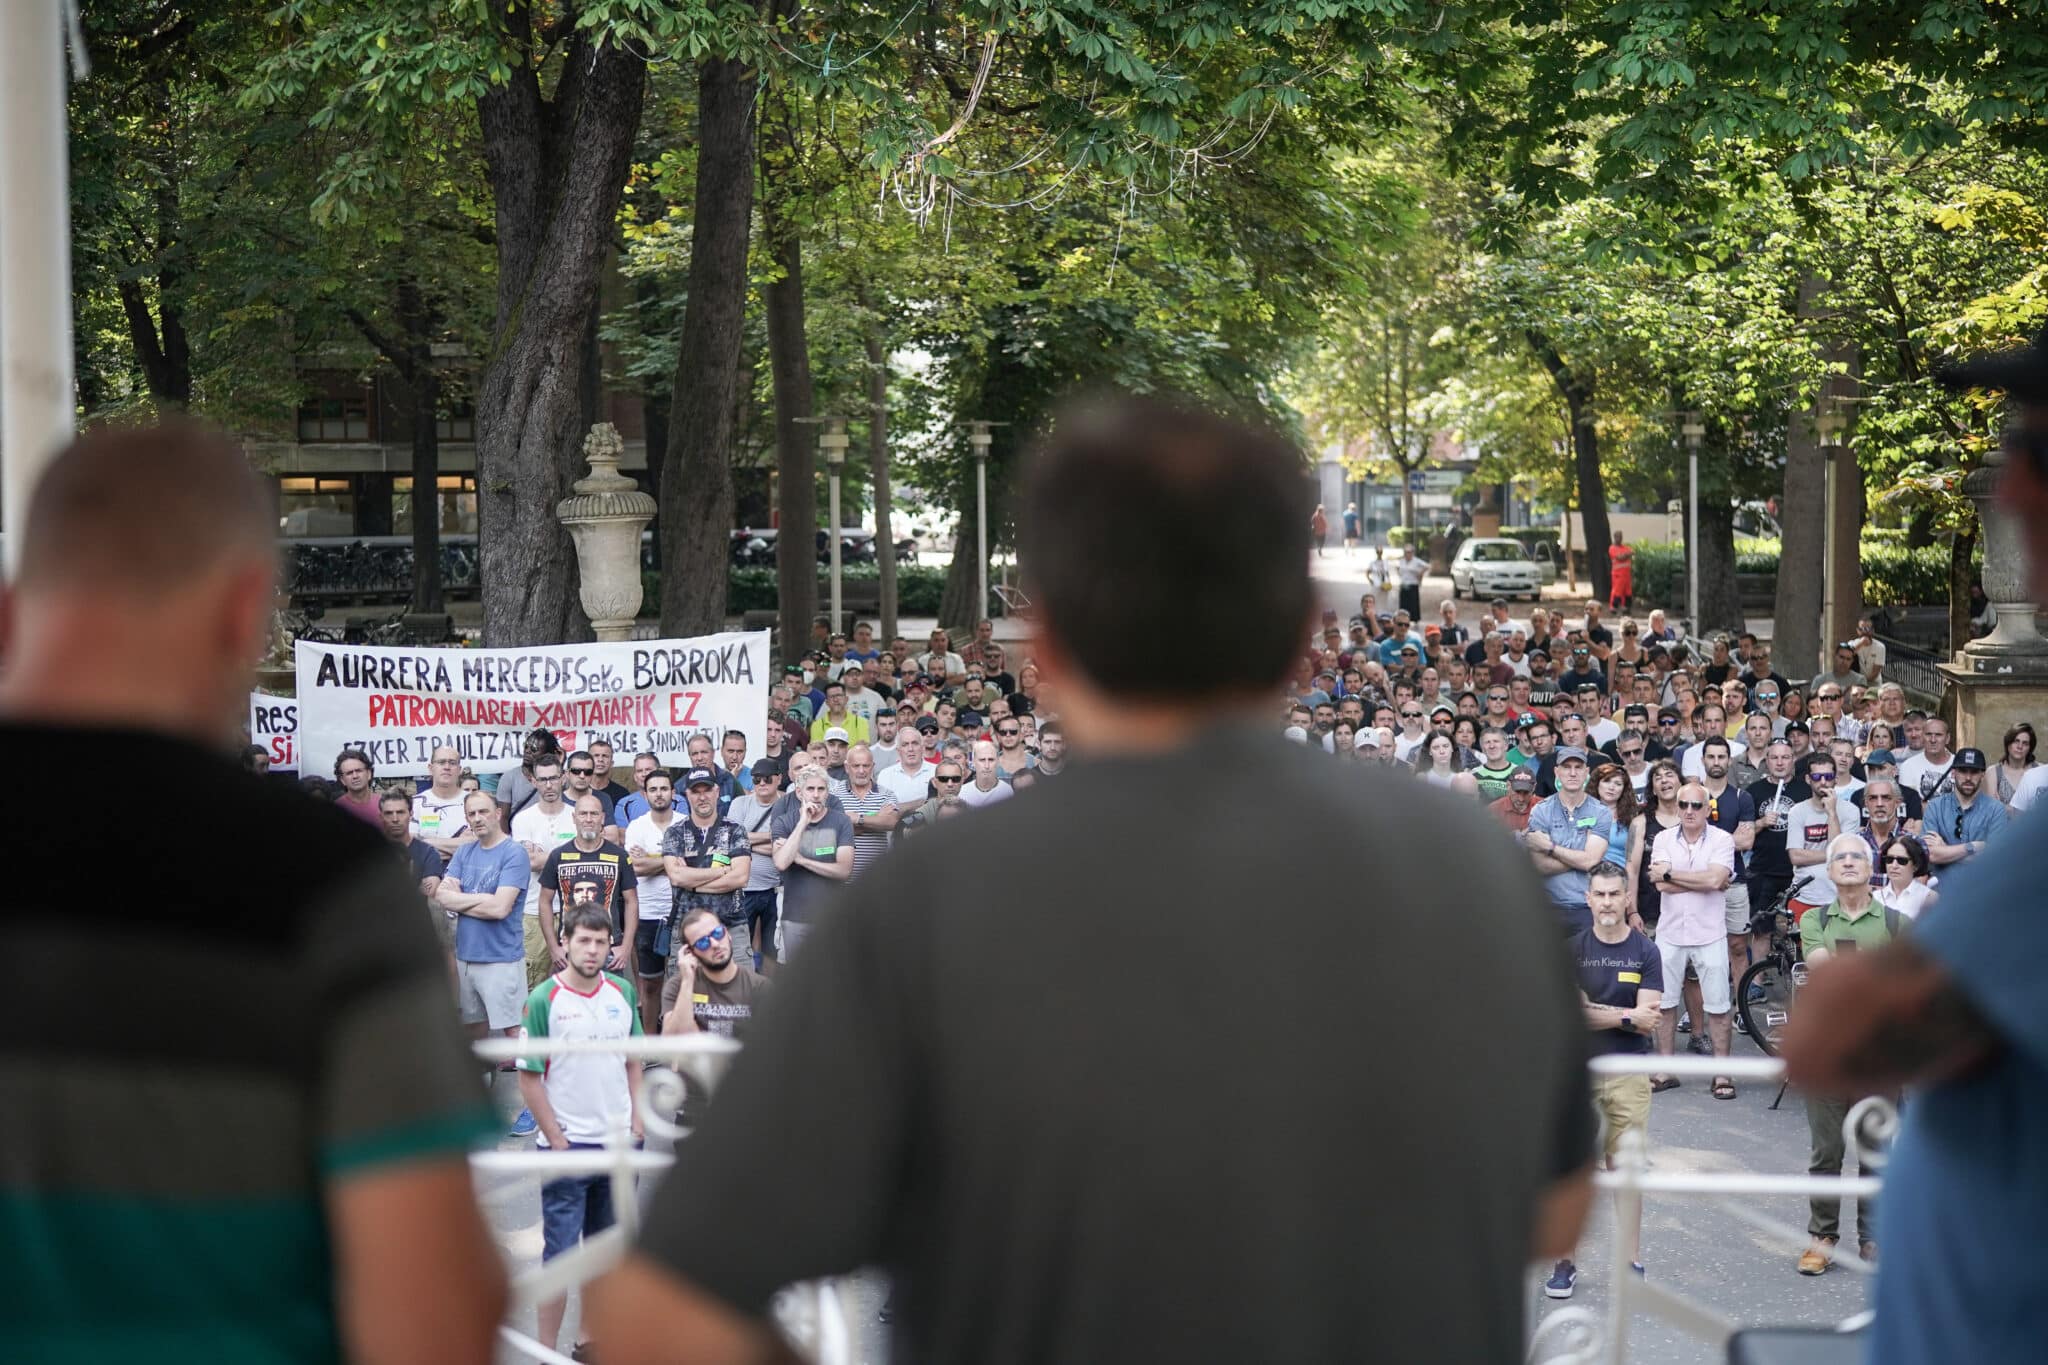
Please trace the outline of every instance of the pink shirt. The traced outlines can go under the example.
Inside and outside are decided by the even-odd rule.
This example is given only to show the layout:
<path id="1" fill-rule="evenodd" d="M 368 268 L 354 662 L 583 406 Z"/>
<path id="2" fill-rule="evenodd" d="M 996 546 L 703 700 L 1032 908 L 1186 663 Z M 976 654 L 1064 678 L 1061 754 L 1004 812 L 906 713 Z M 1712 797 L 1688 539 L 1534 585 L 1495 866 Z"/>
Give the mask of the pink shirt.
<path id="1" fill-rule="evenodd" d="M 1726 936 L 1725 891 L 1686 891 L 1661 883 L 1662 911 L 1657 926 L 1657 939 L 1681 946 L 1705 946 Z M 1703 871 L 1720 865 L 1733 877 L 1735 856 L 1732 834 L 1708 823 L 1697 843 L 1687 841 L 1680 825 L 1660 831 L 1651 845 L 1649 862 L 1668 862 L 1674 874 Z"/>

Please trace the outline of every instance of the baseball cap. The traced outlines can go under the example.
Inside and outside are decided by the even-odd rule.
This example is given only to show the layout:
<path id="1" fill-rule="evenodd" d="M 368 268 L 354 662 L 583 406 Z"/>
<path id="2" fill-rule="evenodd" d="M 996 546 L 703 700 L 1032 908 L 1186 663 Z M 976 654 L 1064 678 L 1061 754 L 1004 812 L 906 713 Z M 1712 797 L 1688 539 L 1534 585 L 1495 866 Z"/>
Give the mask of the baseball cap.
<path id="1" fill-rule="evenodd" d="M 1580 747 L 1569 745 L 1561 745 L 1556 748 L 1554 755 L 1554 763 L 1558 766 L 1573 760 L 1582 764 L 1587 762 L 1586 752 Z"/>
<path id="2" fill-rule="evenodd" d="M 956 719 L 958 727 L 967 728 L 979 728 L 985 721 L 980 713 L 972 710 L 966 710 L 958 713 Z"/>
<path id="3" fill-rule="evenodd" d="M 1448 704 L 1440 703 L 1430 709 L 1429 716 L 1432 720 L 1439 714 L 1455 717 L 1455 709 Z"/>
<path id="4" fill-rule="evenodd" d="M 1985 771 L 1988 767 L 1985 755 L 1981 749 L 1972 747 L 1958 750 L 1950 767 L 1955 769 L 1979 771 Z"/>
<path id="5" fill-rule="evenodd" d="M 764 758 L 756 761 L 751 767 L 750 772 L 751 777 L 757 781 L 765 777 L 780 776 L 783 770 L 781 765 L 776 760 Z"/>
<path id="6" fill-rule="evenodd" d="M 1379 747 L 1378 730 L 1372 727 L 1366 727 L 1356 731 L 1354 735 L 1354 750 Z"/>
<path id="7" fill-rule="evenodd" d="M 1676 708 L 1664 707 L 1658 711 L 1657 716 L 1659 723 L 1677 723 L 1682 718 Z"/>
<path id="8" fill-rule="evenodd" d="M 1864 760 L 1866 768 L 1873 766 L 1895 765 L 1898 761 L 1890 749 L 1878 749 L 1870 752 Z"/>
<path id="9" fill-rule="evenodd" d="M 702 785 L 709 786 L 721 786 L 721 778 L 709 768 L 700 767 L 689 770 L 685 777 L 684 785 L 686 789 Z"/>
<path id="10" fill-rule="evenodd" d="M 937 734 L 940 728 L 936 718 L 928 715 L 919 717 L 915 724 L 915 728 L 922 734 Z"/>
<path id="11" fill-rule="evenodd" d="M 838 741 L 843 743 L 850 742 L 850 737 L 847 731 L 842 727 L 835 726 L 827 728 L 823 737 L 826 742 Z"/>
<path id="12" fill-rule="evenodd" d="M 1529 791 L 1536 789 L 1536 778 L 1534 774 L 1525 768 L 1517 768 L 1507 780 L 1507 784 L 1512 790 Z"/>
<path id="13" fill-rule="evenodd" d="M 1306 730 L 1302 726 L 1290 725 L 1283 732 L 1285 738 L 1296 743 L 1306 744 L 1308 738 Z"/>

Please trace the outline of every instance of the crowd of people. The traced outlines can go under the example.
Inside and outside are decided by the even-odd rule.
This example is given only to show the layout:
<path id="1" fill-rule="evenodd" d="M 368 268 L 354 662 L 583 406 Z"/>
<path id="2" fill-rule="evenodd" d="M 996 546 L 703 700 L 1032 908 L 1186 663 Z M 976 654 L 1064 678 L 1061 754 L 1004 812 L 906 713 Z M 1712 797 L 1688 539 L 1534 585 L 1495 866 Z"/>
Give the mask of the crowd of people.
<path id="1" fill-rule="evenodd" d="M 1659 612 L 1607 619 L 1596 601 L 1575 621 L 1540 605 L 1522 621 L 1499 599 L 1469 628 L 1453 599 L 1426 625 L 1407 606 L 1388 612 L 1367 592 L 1348 622 L 1327 609 L 1290 690 L 1284 733 L 1346 762 L 1385 765 L 1484 802 L 1532 858 L 1573 948 L 1596 1052 L 1673 1053 L 1683 1032 L 1693 1053 L 1725 1058 L 1745 1024 L 1732 996 L 1748 966 L 1766 954 L 1779 913 L 1791 916 L 1807 962 L 1889 940 L 1938 899 L 1940 875 L 1979 854 L 2048 784 L 2030 722 L 2005 730 L 1996 753 L 1953 745 L 1949 721 L 1909 703 L 1903 686 L 1884 677 L 1886 650 L 1868 618 L 1831 653 L 1831 670 L 1796 685 L 1775 669 L 1769 644 L 1748 633 L 1684 641 Z M 1624 1134 L 1647 1125 L 1651 1095 L 1680 1087 L 1677 1076 L 1604 1077 L 1596 1086 L 1611 1164 Z M 1809 1099 L 1814 1173 L 1840 1173 L 1847 1102 Z M 1840 1223 L 1834 1201 L 1814 1200 L 1800 1273 L 1822 1275 L 1834 1261 Z M 1577 1270 L 1561 1260 L 1545 1288 L 1552 1297 L 1570 1297 Z M 1859 1255 L 1871 1262 L 1877 1251 L 1867 1208 L 1859 1210 Z M 1737 1098 L 1732 1077 L 1710 1080 L 1714 1099 Z"/>
<path id="2" fill-rule="evenodd" d="M 333 758 L 333 780 L 307 775 L 299 786 L 382 829 L 427 900 L 451 961 L 460 1014 L 476 1036 L 615 1038 L 658 1033 L 744 1033 L 780 965 L 793 959 L 841 886 L 865 872 L 898 840 L 1062 774 L 1065 740 L 1030 661 L 1012 671 L 987 619 L 958 647 L 936 629 L 921 651 L 901 636 L 883 647 L 866 621 L 844 636 L 820 618 L 810 650 L 784 668 L 769 692 L 765 752 L 754 756 L 741 729 L 693 734 L 684 746 L 689 767 L 673 771 L 654 753 L 632 754 L 628 778 L 612 745 L 596 740 L 571 753 L 544 727 L 529 732 L 517 770 L 481 775 L 466 770 L 453 747 L 434 750 L 427 778 L 379 781 L 368 753 L 348 748 Z M 509 1131 L 556 1151 L 601 1145 L 620 1126 L 639 1136 L 638 1066 L 615 1057 L 581 1055 L 500 1067 L 518 1073 L 522 1106 Z M 607 1178 L 551 1179 L 542 1189 L 544 1257 L 551 1258 L 613 1223 Z M 565 1306 L 554 1300 L 540 1315 L 542 1340 L 554 1346 Z M 249 745 L 247 767 L 267 771 L 267 749 Z"/>

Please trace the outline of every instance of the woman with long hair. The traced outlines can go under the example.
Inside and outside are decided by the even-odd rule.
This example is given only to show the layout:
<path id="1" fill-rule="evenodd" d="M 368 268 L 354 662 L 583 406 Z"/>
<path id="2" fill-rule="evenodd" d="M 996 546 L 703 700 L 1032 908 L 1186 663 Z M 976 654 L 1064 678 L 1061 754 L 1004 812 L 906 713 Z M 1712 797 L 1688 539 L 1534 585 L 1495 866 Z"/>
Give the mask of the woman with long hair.
<path id="1" fill-rule="evenodd" d="M 1796 686 L 1787 689 L 1781 701 L 1780 714 L 1790 721 L 1795 720 L 1804 722 L 1808 719 L 1807 704 L 1803 691 Z"/>
<path id="2" fill-rule="evenodd" d="M 1635 913 L 1641 922 L 1635 925 L 1652 934 L 1661 914 L 1661 890 L 1647 877 L 1648 851 L 1661 831 L 1679 825 L 1677 794 L 1683 783 L 1680 767 L 1672 760 L 1666 757 L 1650 764 L 1647 791 L 1649 799 L 1642 812 L 1643 827 L 1641 843 L 1633 845 L 1629 868 L 1635 899 Z"/>
<path id="3" fill-rule="evenodd" d="M 2032 723 L 2021 721 L 2005 731 L 2002 742 L 2002 759 L 1993 770 L 1998 800 L 2010 806 L 2023 779 L 2036 762 L 2037 737 Z"/>
<path id="4" fill-rule="evenodd" d="M 1635 901 L 1634 890 L 1638 874 L 1638 860 L 1643 856 L 1645 821 L 1628 773 L 1616 763 L 1604 762 L 1592 770 L 1586 790 L 1613 812 L 1615 827 L 1623 832 L 1623 847 L 1609 848 L 1605 859 L 1627 870 L 1630 901 Z"/>
<path id="5" fill-rule="evenodd" d="M 1481 760 L 1479 756 L 1479 723 L 1474 717 L 1460 716 L 1454 721 L 1450 732 L 1462 767 L 1476 766 Z"/>
<path id="6" fill-rule="evenodd" d="M 1424 741 L 1415 765 L 1416 775 L 1435 786 L 1476 793 L 1478 789 L 1475 779 L 1460 769 L 1455 745 L 1447 733 L 1433 733 Z"/>
<path id="7" fill-rule="evenodd" d="M 1332 753 L 1340 760 L 1355 761 L 1358 756 L 1355 740 L 1357 729 L 1349 719 L 1339 719 L 1335 724 L 1332 731 Z"/>
<path id="8" fill-rule="evenodd" d="M 1921 839 L 1902 834 L 1888 841 L 1880 852 L 1877 873 L 1883 881 L 1873 894 L 1880 903 L 1912 920 L 1939 899 L 1930 880 L 1930 861 Z"/>
<path id="9" fill-rule="evenodd" d="M 1859 758 L 1867 760 L 1869 753 L 1882 749 L 1894 751 L 1895 737 L 1895 733 L 1889 723 L 1882 721 L 1877 721 L 1872 723 L 1866 731 L 1864 741 L 1859 747 Z"/>

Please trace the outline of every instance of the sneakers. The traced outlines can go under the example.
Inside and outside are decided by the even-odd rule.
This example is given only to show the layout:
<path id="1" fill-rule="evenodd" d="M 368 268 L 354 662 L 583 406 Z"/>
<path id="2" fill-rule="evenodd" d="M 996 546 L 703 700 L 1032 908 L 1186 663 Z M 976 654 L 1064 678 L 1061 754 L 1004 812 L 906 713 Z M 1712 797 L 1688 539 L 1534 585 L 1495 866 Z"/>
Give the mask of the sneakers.
<path id="1" fill-rule="evenodd" d="M 1573 1293 L 1578 1272 L 1573 1262 L 1567 1258 L 1557 1262 L 1551 1275 L 1544 1285 L 1544 1292 L 1548 1298 L 1560 1300 L 1569 1299 Z"/>
<path id="2" fill-rule="evenodd" d="M 1640 1280 L 1646 1279 L 1646 1270 L 1643 1262 L 1631 1262 L 1630 1265 L 1631 1272 Z"/>
<path id="3" fill-rule="evenodd" d="M 1733 1027 L 1737 1033 L 1748 1036 L 1750 1032 L 1745 1015 L 1741 1011 L 1736 1011 L 1733 1018 Z"/>
<path id="4" fill-rule="evenodd" d="M 1676 1026 L 1678 1032 L 1688 1034 L 1692 1033 L 1692 1022 L 1689 1012 L 1681 1009 L 1679 1019 Z"/>
<path id="5" fill-rule="evenodd" d="M 512 1136 L 532 1136 L 538 1129 L 537 1121 L 530 1110 L 523 1108 L 515 1119 L 509 1131 Z"/>
<path id="6" fill-rule="evenodd" d="M 1833 1252 L 1838 1240 L 1834 1237 L 1816 1237 L 1801 1255 L 1797 1264 L 1798 1274 L 1809 1276 L 1819 1276 L 1825 1274 L 1831 1265 Z"/>

